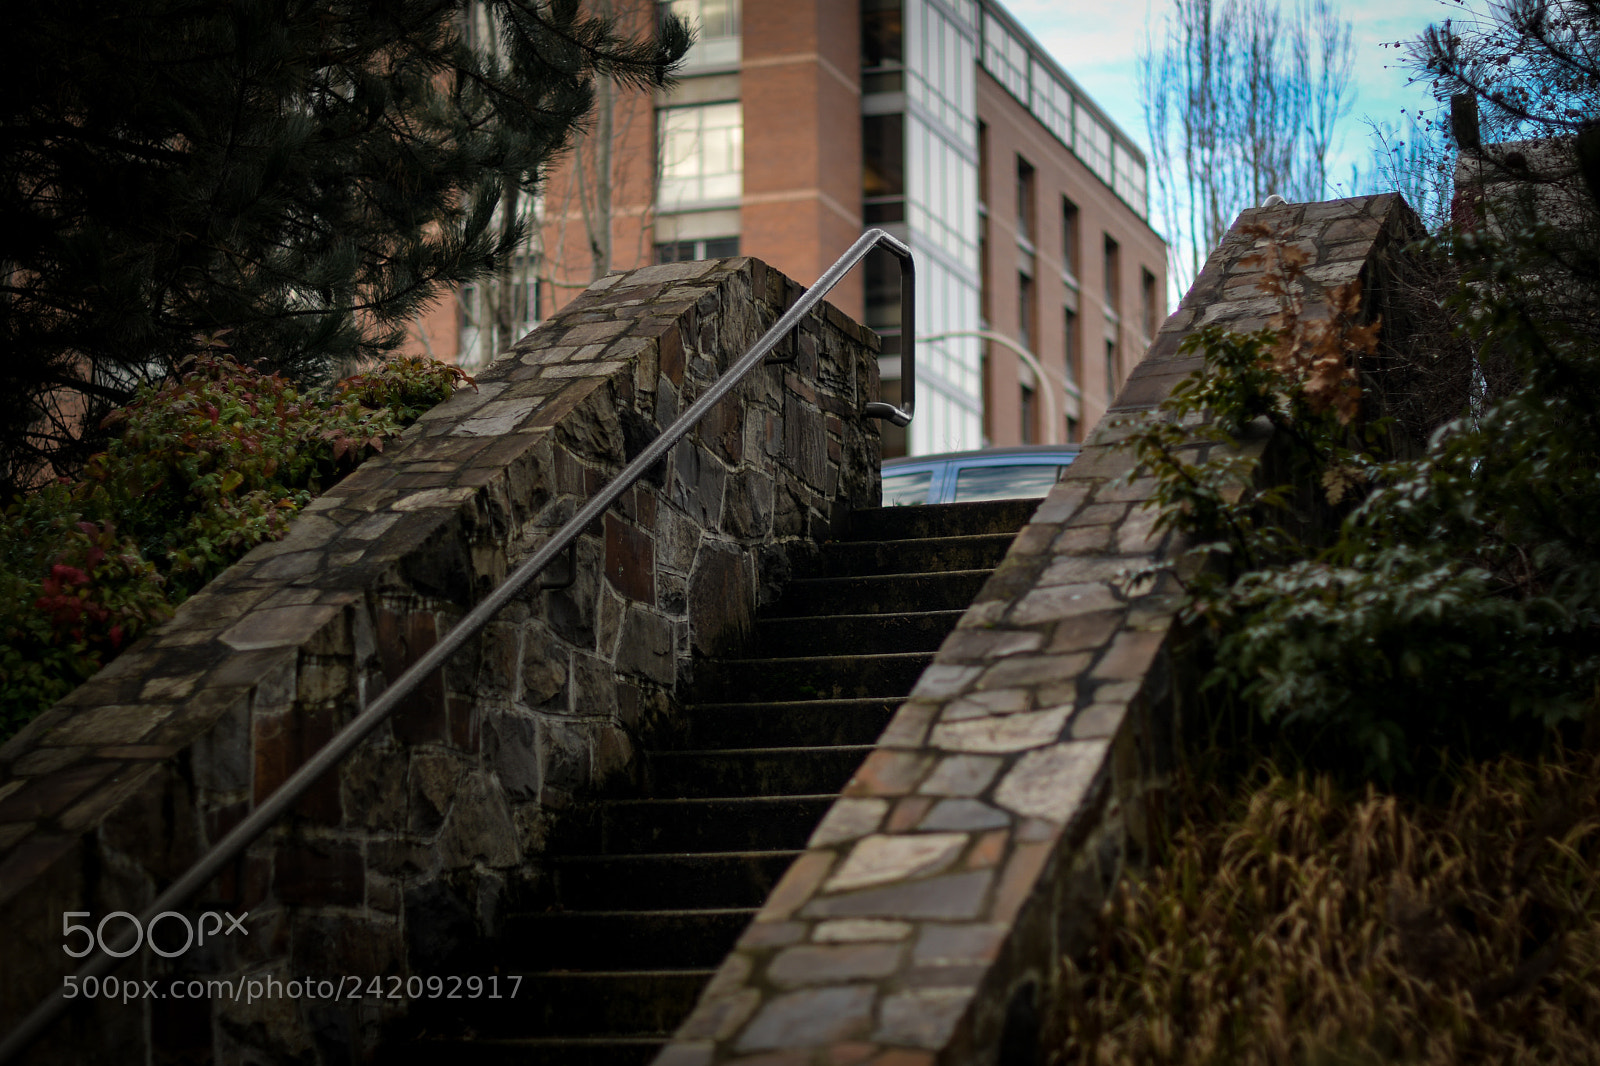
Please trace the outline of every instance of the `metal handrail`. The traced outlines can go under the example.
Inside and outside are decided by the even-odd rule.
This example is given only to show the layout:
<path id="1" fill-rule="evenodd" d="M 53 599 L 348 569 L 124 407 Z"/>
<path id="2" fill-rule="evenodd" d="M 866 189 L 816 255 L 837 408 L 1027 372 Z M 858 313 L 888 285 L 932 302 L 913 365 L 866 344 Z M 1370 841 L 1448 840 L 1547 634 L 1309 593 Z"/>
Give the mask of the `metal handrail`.
<path id="1" fill-rule="evenodd" d="M 914 405 L 914 264 L 909 247 L 881 228 L 865 232 L 730 369 L 584 506 L 551 538 L 359 714 L 149 905 L 113 946 L 113 951 L 126 952 L 135 929 L 145 929 L 156 916 L 186 901 L 267 830 L 326 772 L 334 767 L 392 713 L 419 684 L 487 624 L 512 599 L 650 469 L 769 354 L 855 265 L 880 244 L 896 255 L 901 265 L 902 407 L 879 401 L 868 402 L 862 413 L 903 427 L 911 421 Z M 0 1044 L 0 1063 L 10 1061 L 64 1011 L 68 1003 L 60 988 L 39 1004 Z M 104 976 L 130 954 L 114 957 L 99 946 L 76 974 L 80 988 L 86 978 Z"/>

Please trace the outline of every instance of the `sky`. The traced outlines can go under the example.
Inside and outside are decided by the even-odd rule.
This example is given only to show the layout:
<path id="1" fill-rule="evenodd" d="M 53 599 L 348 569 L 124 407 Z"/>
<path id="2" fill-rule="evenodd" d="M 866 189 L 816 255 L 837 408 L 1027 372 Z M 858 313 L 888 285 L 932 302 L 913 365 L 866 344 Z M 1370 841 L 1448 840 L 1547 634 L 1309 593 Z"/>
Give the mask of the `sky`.
<path id="1" fill-rule="evenodd" d="M 1149 141 L 1138 99 L 1136 58 L 1144 44 L 1148 25 L 1158 28 L 1172 0 L 1124 0 L 1108 3 L 1103 0 L 1002 0 L 1006 7 L 1147 154 Z M 1347 177 L 1351 162 L 1367 163 L 1371 153 L 1366 116 L 1397 128 L 1403 126 L 1401 111 L 1434 108 L 1425 84 L 1408 85 L 1400 51 L 1379 44 L 1416 38 L 1427 26 L 1460 11 L 1460 4 L 1435 0 L 1333 0 L 1339 15 L 1351 23 L 1356 65 L 1351 80 L 1356 100 L 1345 125 L 1343 151 L 1330 172 Z M 1340 190 L 1330 193 L 1330 197 L 1360 190 Z"/>

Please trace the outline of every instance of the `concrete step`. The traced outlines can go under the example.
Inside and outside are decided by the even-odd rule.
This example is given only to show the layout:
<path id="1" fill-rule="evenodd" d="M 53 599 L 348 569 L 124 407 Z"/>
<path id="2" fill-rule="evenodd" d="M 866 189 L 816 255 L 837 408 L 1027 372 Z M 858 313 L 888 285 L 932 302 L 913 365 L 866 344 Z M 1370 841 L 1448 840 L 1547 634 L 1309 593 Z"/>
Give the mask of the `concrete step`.
<path id="1" fill-rule="evenodd" d="M 647 768 L 650 795 L 660 798 L 801 795 L 838 792 L 873 749 L 872 745 L 674 751 L 653 752 L 648 755 Z"/>
<path id="2" fill-rule="evenodd" d="M 668 909 L 758 907 L 800 851 L 786 850 L 628 855 L 584 855 L 563 857 L 552 861 L 552 899 L 566 909 L 622 910 L 636 903 L 640 885 L 649 885 L 651 905 Z"/>
<path id="3" fill-rule="evenodd" d="M 751 650 L 757 656 L 813 656 L 935 651 L 959 620 L 963 610 L 942 610 L 883 614 L 870 613 L 834 615 L 822 620 L 810 617 L 794 618 L 765 618 L 758 621 Z"/>
<path id="4" fill-rule="evenodd" d="M 427 1022 L 432 1032 L 472 1032 L 479 1037 L 510 1038 L 619 1036 L 624 1037 L 663 1037 L 669 1035 L 688 1012 L 716 970 L 704 967 L 688 969 L 593 971 L 562 970 L 526 973 L 514 972 L 498 974 L 500 989 L 515 993 L 510 1004 L 506 1000 L 470 999 L 427 1001 L 436 1015 Z"/>
<path id="5" fill-rule="evenodd" d="M 525 978 L 519 989 L 520 1017 L 496 1011 L 496 1028 L 504 1027 L 503 1035 L 592 1037 L 598 1035 L 648 1037 L 669 1035 L 688 1013 L 715 972 L 714 968 L 632 971 L 550 972 L 515 975 Z M 480 1022 L 477 1031 L 494 1033 L 496 1029 Z"/>
<path id="6" fill-rule="evenodd" d="M 688 724 L 679 745 L 688 748 L 761 748 L 808 747 L 815 744 L 870 744 L 877 740 L 902 702 L 901 696 L 883 696 L 870 700 L 792 700 L 779 703 L 696 703 L 683 710 Z"/>
<path id="7" fill-rule="evenodd" d="M 790 581 L 780 599 L 771 609 L 769 617 L 807 617 L 936 611 L 965 610 L 972 602 L 992 571 L 981 569 L 943 573 L 868 575 L 804 578 Z"/>
<path id="8" fill-rule="evenodd" d="M 998 565 L 1015 538 L 1014 531 L 966 536 L 937 537 L 918 540 L 835 541 L 823 546 L 823 569 L 836 576 L 900 573 L 928 573 L 978 569 L 991 569 Z"/>
<path id="9" fill-rule="evenodd" d="M 627 971 L 712 968 L 718 966 L 756 912 L 753 907 L 668 910 L 569 911 L 508 915 L 497 943 L 508 959 L 516 959 L 516 970 Z M 638 883 L 639 896 L 648 897 L 650 885 Z"/>
<path id="10" fill-rule="evenodd" d="M 852 541 L 901 540 L 1006 533 L 1015 536 L 1041 504 L 1039 499 L 1018 500 L 862 509 L 852 513 L 847 539 Z"/>
<path id="11" fill-rule="evenodd" d="M 694 689 L 697 698 L 704 702 L 828 700 L 904 696 L 933 658 L 933 652 L 910 652 L 875 655 L 825 656 L 708 660 L 697 667 Z"/>
<path id="12" fill-rule="evenodd" d="M 381 1061 L 399 1066 L 436 1066 L 450 1062 L 469 1062 L 474 1066 L 647 1066 L 667 1043 L 668 1036 L 626 1037 L 622 1036 L 501 1038 L 462 1035 L 446 1038 L 424 1036 L 415 1039 L 399 1053 L 385 1052 Z"/>
<path id="13" fill-rule="evenodd" d="M 837 796 L 831 793 L 805 796 L 610 800 L 570 810 L 552 833 L 552 853 L 579 854 L 640 855 L 672 852 L 761 851 L 803 849 L 810 833 Z"/>

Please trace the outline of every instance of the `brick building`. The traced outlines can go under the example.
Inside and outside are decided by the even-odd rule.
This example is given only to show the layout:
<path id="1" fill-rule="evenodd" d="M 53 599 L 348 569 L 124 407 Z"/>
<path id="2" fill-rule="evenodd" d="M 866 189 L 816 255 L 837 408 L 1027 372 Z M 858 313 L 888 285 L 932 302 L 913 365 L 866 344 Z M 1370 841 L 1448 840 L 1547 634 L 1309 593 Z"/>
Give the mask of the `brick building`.
<path id="1" fill-rule="evenodd" d="M 762 257 L 802 282 L 814 280 L 867 226 L 882 226 L 906 240 L 919 258 L 918 349 L 917 416 L 904 440 L 887 440 L 888 454 L 1079 439 L 1094 422 L 1165 316 L 1165 244 L 1147 223 L 1146 159 L 1135 145 L 994 0 L 744 0 L 671 0 L 670 6 L 700 27 L 678 83 L 667 94 L 603 97 L 595 128 L 552 174 L 538 208 L 537 241 L 514 293 L 513 333 L 560 305 L 598 273 L 656 261 L 744 254 Z M 832 300 L 883 334 L 885 398 L 898 392 L 898 279 L 888 254 L 845 279 Z M 483 361 L 480 296 L 471 289 L 418 324 L 422 344 L 435 354 L 470 364 Z M 623 13 L 641 30 L 655 10 L 642 1 Z"/>

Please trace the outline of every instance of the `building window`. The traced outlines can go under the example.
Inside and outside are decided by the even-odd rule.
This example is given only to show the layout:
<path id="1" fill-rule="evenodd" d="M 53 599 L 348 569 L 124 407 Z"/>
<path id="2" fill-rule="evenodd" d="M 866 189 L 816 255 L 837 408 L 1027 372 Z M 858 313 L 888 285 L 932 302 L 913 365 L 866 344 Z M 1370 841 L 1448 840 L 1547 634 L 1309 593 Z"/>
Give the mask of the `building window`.
<path id="1" fill-rule="evenodd" d="M 713 68 L 737 66 L 741 58 L 741 0 L 670 0 L 660 6 L 664 12 L 668 10 L 684 20 L 695 30 L 695 40 L 684 59 L 681 70 L 685 72 Z"/>
<path id="2" fill-rule="evenodd" d="M 1023 444 L 1033 443 L 1036 433 L 1035 408 L 1035 390 L 1025 383 L 1020 386 L 1020 439 Z"/>
<path id="3" fill-rule="evenodd" d="M 1080 348 L 1079 350 L 1077 314 L 1069 308 L 1064 310 L 1064 370 L 1068 381 L 1076 385 L 1081 385 Z"/>
<path id="4" fill-rule="evenodd" d="M 903 17 L 899 0 L 864 0 L 861 6 L 861 63 L 864 70 L 877 71 L 889 68 L 897 72 L 903 64 Z M 878 91 L 899 91 L 900 83 L 897 78 L 893 88 L 863 85 L 863 92 Z"/>
<path id="5" fill-rule="evenodd" d="M 658 205 L 661 210 L 670 211 L 692 205 L 737 202 L 742 192 L 742 108 L 739 101 L 696 106 L 661 109 L 658 113 L 661 172 Z"/>
<path id="6" fill-rule="evenodd" d="M 980 120 L 977 125 L 977 156 L 978 160 L 977 177 L 977 192 L 980 208 L 986 208 L 990 201 L 988 173 L 989 149 L 989 127 Z"/>
<path id="7" fill-rule="evenodd" d="M 905 217 L 905 150 L 904 115 L 897 113 L 862 116 L 863 151 L 863 189 L 865 222 L 870 225 L 902 221 Z"/>
<path id="8" fill-rule="evenodd" d="M 1114 313 L 1120 314 L 1120 251 L 1118 243 L 1107 234 L 1104 239 L 1104 275 L 1105 301 L 1108 308 Z"/>
<path id="9" fill-rule="evenodd" d="M 1035 214 L 1034 203 L 1035 181 L 1035 168 L 1019 155 L 1016 162 L 1017 231 L 1020 239 L 1024 240 L 1030 245 L 1034 243 L 1034 226 Z"/>
<path id="10" fill-rule="evenodd" d="M 659 264 L 739 256 L 739 236 L 659 243 L 655 245 L 655 262 Z"/>
<path id="11" fill-rule="evenodd" d="M 1109 402 L 1115 398 L 1117 382 L 1117 348 L 1116 341 L 1108 337 L 1105 343 L 1105 362 L 1106 394 Z"/>
<path id="12" fill-rule="evenodd" d="M 979 304 L 980 317 L 986 325 L 993 321 L 991 304 L 992 280 L 989 262 L 989 219 L 981 204 L 978 221 L 978 256 L 980 279 Z"/>
<path id="13" fill-rule="evenodd" d="M 1023 272 L 1018 274 L 1018 339 L 1022 346 L 1031 351 L 1033 347 L 1032 337 L 1034 333 L 1034 292 L 1033 279 Z"/>
<path id="14" fill-rule="evenodd" d="M 1074 279 L 1080 276 L 1079 210 L 1076 204 L 1063 196 L 1062 225 L 1062 264 L 1066 273 Z"/>
<path id="15" fill-rule="evenodd" d="M 1148 270 L 1141 268 L 1141 319 L 1146 338 L 1153 337 L 1158 327 L 1159 305 L 1156 277 Z"/>

